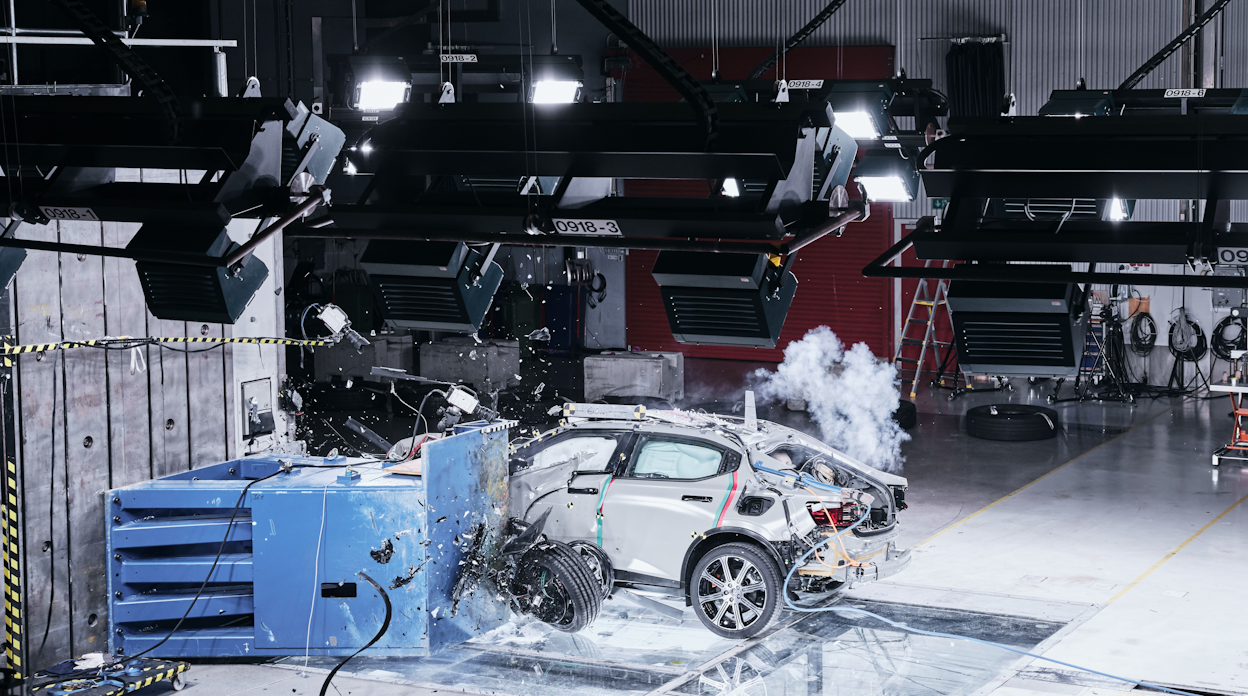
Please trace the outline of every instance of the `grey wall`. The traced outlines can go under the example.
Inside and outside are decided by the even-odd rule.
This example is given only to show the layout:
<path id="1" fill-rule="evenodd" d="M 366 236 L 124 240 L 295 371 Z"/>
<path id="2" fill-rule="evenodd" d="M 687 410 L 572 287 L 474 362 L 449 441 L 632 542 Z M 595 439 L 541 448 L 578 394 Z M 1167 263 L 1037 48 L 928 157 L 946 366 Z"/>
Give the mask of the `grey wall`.
<path id="1" fill-rule="evenodd" d="M 25 595 L 25 664 L 41 667 L 84 652 L 106 650 L 105 527 L 105 490 L 217 462 L 286 438 L 284 432 L 251 445 L 240 439 L 241 415 L 235 407 L 239 381 L 268 376 L 275 389 L 284 370 L 284 352 L 276 346 L 237 345 L 184 354 L 185 345 L 111 351 L 83 348 L 20 355 L 15 364 L 18 480 Z M 235 326 L 157 320 L 148 312 L 132 260 L 30 251 L 9 290 L 14 340 L 21 345 L 97 339 L 107 336 L 222 336 L 283 335 L 280 267 L 274 264 L 272 242 L 256 253 L 270 268 L 270 277 Z M 22 224 L 15 233 L 19 238 L 124 248 L 139 227 L 135 223 L 55 222 L 45 226 Z M 118 172 L 118 180 L 178 181 L 177 171 L 131 170 Z M 256 221 L 244 221 L 232 235 L 251 233 Z"/>

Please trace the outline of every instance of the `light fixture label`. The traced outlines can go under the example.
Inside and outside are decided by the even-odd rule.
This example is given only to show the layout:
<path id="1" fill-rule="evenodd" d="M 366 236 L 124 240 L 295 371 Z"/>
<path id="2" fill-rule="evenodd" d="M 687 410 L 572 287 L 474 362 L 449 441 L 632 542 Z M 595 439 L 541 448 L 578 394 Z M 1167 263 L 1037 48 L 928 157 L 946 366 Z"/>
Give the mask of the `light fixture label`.
<path id="1" fill-rule="evenodd" d="M 1248 247 L 1218 247 L 1218 259 L 1220 263 L 1238 265 L 1248 265 Z"/>
<path id="2" fill-rule="evenodd" d="M 478 56 L 475 54 L 441 54 L 440 59 L 441 63 L 478 63 Z"/>
<path id="3" fill-rule="evenodd" d="M 787 85 L 790 90 L 797 89 L 821 89 L 825 80 L 819 79 L 821 80 L 788 80 Z"/>
<path id="4" fill-rule="evenodd" d="M 80 207 L 64 207 L 40 206 L 39 208 L 45 216 L 52 220 L 61 220 L 76 221 L 80 220 L 89 221 L 98 221 L 99 219 L 90 208 Z"/>
<path id="5" fill-rule="evenodd" d="M 1164 93 L 1164 98 L 1197 98 L 1204 97 L 1206 93 L 1206 89 L 1166 89 Z"/>
<path id="6" fill-rule="evenodd" d="M 621 226 L 614 220 L 570 219 L 552 219 L 555 231 L 559 233 L 581 235 L 610 236 L 622 236 Z"/>

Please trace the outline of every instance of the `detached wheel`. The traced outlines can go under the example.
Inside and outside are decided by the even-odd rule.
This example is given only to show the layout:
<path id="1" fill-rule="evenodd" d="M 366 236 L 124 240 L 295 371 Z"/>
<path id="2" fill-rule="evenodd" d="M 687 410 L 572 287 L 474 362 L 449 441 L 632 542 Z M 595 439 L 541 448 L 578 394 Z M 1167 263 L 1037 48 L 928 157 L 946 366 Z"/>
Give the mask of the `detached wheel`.
<path id="1" fill-rule="evenodd" d="M 774 561 L 753 545 L 741 543 L 731 543 L 713 548 L 703 556 L 695 566 L 691 580 L 691 592 L 694 609 L 700 621 L 711 631 L 720 637 L 738 639 L 753 637 L 768 628 L 776 617 L 782 582 L 780 571 Z"/>
<path id="2" fill-rule="evenodd" d="M 578 540 L 570 543 L 569 546 L 575 550 L 594 575 L 600 586 L 602 598 L 604 602 L 612 593 L 614 586 L 614 569 L 609 557 L 602 548 L 588 541 Z"/>
<path id="3" fill-rule="evenodd" d="M 1028 441 L 1041 440 L 1055 437 L 1060 424 L 1057 412 L 1049 408 L 1029 405 L 1009 404 L 998 404 L 973 407 L 966 412 L 966 428 L 968 435 L 982 439 L 1002 441 Z"/>
<path id="4" fill-rule="evenodd" d="M 603 597 L 599 581 L 593 572 L 575 549 L 561 542 L 549 540 L 535 547 L 521 558 L 512 591 L 518 611 L 529 614 L 563 632 L 574 633 L 591 625 L 600 611 Z"/>

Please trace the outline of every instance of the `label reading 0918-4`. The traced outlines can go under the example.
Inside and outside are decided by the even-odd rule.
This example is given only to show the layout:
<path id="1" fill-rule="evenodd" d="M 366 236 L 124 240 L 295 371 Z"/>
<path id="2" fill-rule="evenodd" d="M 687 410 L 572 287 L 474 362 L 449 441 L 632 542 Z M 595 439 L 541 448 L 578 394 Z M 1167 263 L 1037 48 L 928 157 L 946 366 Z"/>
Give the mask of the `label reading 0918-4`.
<path id="1" fill-rule="evenodd" d="M 1220 247 L 1218 250 L 1218 259 L 1219 263 L 1231 265 L 1248 265 L 1248 247 Z"/>
<path id="2" fill-rule="evenodd" d="M 552 219 L 556 232 L 568 234 L 614 236 L 622 236 L 622 231 L 618 223 L 614 220 L 568 219 Z"/>

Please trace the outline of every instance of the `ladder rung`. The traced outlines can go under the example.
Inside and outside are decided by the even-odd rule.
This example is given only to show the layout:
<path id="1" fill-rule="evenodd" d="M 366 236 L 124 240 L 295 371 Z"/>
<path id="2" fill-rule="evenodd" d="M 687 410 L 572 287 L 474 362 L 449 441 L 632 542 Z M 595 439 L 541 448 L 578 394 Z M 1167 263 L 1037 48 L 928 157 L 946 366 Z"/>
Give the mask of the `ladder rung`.
<path id="1" fill-rule="evenodd" d="M 920 339 L 906 338 L 901 339 L 901 343 L 909 345 L 922 345 L 923 341 Z"/>
<path id="2" fill-rule="evenodd" d="M 916 300 L 913 304 L 925 306 L 930 306 L 941 305 L 945 304 L 945 300 L 936 301 L 928 300 Z"/>
<path id="3" fill-rule="evenodd" d="M 898 357 L 894 359 L 894 362 L 898 362 L 917 363 L 918 361 L 917 359 L 902 357 Z"/>

